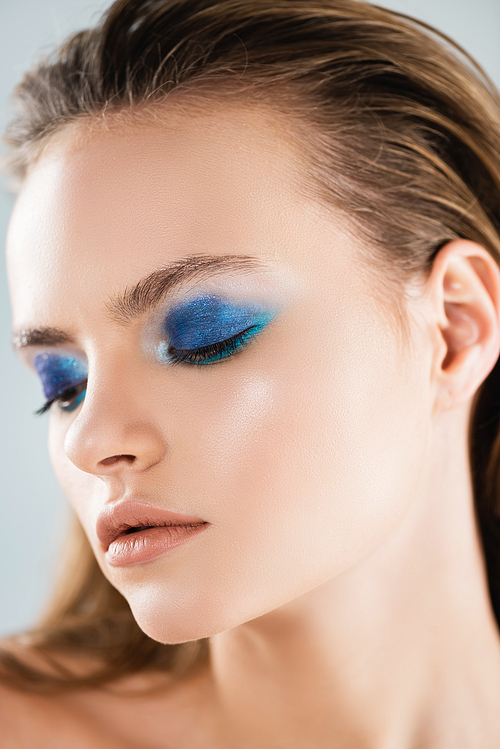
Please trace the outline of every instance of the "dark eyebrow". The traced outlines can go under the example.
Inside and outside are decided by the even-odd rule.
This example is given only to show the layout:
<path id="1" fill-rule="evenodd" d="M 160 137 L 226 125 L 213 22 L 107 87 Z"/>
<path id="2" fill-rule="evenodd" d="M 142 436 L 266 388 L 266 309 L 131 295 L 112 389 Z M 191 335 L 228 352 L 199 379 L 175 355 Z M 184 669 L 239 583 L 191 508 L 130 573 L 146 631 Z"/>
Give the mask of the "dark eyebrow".
<path id="1" fill-rule="evenodd" d="M 12 345 L 14 349 L 18 349 L 30 346 L 53 346 L 61 344 L 74 344 L 74 340 L 71 335 L 64 331 L 59 329 L 49 327 L 44 329 L 35 328 L 17 331 L 12 334 Z"/>
<path id="2" fill-rule="evenodd" d="M 233 272 L 239 273 L 264 269 L 266 266 L 256 257 L 240 255 L 223 255 L 219 256 L 199 255 L 191 255 L 151 273 L 132 287 L 110 300 L 107 306 L 113 319 L 118 322 L 126 323 L 149 311 L 162 301 L 167 294 L 177 287 L 188 281 L 204 279 L 214 277 L 222 273 Z"/>
<path id="3" fill-rule="evenodd" d="M 126 323 L 149 311 L 162 301 L 167 294 L 177 287 L 188 281 L 210 278 L 222 273 L 232 272 L 242 273 L 265 269 L 266 265 L 256 257 L 241 255 L 222 255 L 218 256 L 202 255 L 192 255 L 176 261 L 160 269 L 154 271 L 131 287 L 126 289 L 107 303 L 107 307 L 114 321 L 122 323 Z M 53 346 L 63 344 L 74 344 L 75 340 L 69 333 L 57 328 L 48 327 L 27 329 L 14 332 L 12 336 L 12 345 L 16 350 L 30 346 Z"/>

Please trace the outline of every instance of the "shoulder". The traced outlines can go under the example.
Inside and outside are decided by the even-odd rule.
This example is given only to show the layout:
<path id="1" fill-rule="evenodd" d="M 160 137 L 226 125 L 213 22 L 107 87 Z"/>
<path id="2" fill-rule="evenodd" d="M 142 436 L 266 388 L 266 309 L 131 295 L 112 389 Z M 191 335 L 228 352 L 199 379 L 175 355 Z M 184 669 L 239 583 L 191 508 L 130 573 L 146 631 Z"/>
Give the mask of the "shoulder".
<path id="1" fill-rule="evenodd" d="M 177 691 L 165 676 L 136 675 L 98 688 L 70 688 L 51 690 L 43 684 L 43 674 L 50 674 L 50 668 L 44 658 L 26 643 L 15 641 L 7 643 L 3 641 L 0 645 L 4 653 L 15 658 L 22 667 L 35 668 L 42 677 L 39 689 L 35 692 L 15 686 L 16 667 L 10 669 L 13 681 L 9 682 L 9 668 L 3 668 L 0 677 L 0 749 L 54 749 L 55 745 L 69 749 L 134 749 L 152 746 L 185 748 L 183 732 L 187 729 Z M 74 672 L 80 670 L 81 662 L 65 659 L 64 665 Z"/>
<path id="2" fill-rule="evenodd" d="M 69 749 L 128 749 L 129 745 L 122 737 L 115 735 L 112 723 L 96 724 L 92 719 L 92 711 L 88 709 L 88 699 L 80 700 L 78 694 L 71 695 L 69 701 L 67 695 L 44 695 L 24 693 L 0 684 L 0 749 L 54 749 L 55 745 Z"/>
<path id="3" fill-rule="evenodd" d="M 64 729 L 64 715 L 51 700 L 41 696 L 19 691 L 4 684 L 0 684 L 0 724 L 1 728 L 0 749 L 30 749 L 35 746 L 41 749 L 49 748 L 51 740 L 53 746 L 54 729 L 57 724 Z"/>
<path id="4" fill-rule="evenodd" d="M 165 674 L 137 674 L 99 688 L 79 688 L 33 693 L 11 687 L 4 677 L 0 682 L 0 749 L 54 749 L 54 738 L 63 749 L 133 749 L 149 747 L 188 749 L 206 745 L 204 729 L 200 723 L 201 715 L 213 713 L 207 708 L 206 679 L 201 675 L 182 681 L 172 680 Z M 39 668 L 45 661 L 29 647 L 16 644 L 8 649 L 28 666 Z M 66 663 L 71 669 L 76 664 Z"/>
<path id="5" fill-rule="evenodd" d="M 88 733 L 83 715 L 72 705 L 67 704 L 67 698 L 63 692 L 55 693 L 43 690 L 43 675 L 50 675 L 50 669 L 44 659 L 31 647 L 26 637 L 0 641 L 2 667 L 0 671 L 0 749 L 53 749 L 56 735 L 59 745 L 73 749 L 87 749 L 94 746 L 101 747 Z M 23 687 L 18 675 L 31 668 L 36 670 L 41 677 L 38 691 Z"/>

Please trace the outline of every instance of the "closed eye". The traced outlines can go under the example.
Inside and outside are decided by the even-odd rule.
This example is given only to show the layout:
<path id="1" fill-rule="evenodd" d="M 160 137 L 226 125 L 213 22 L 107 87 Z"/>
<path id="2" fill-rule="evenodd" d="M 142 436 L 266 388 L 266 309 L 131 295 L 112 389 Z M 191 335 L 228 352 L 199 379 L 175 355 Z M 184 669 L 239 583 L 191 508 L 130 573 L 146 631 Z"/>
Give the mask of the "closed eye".
<path id="1" fill-rule="evenodd" d="M 55 397 L 46 401 L 42 407 L 35 411 L 35 415 L 42 415 L 48 411 L 54 403 L 58 403 L 59 408 L 63 411 L 68 412 L 74 411 L 81 403 L 85 396 L 87 385 L 87 381 L 86 379 L 81 382 L 63 390 Z"/>
<path id="2" fill-rule="evenodd" d="M 166 348 L 166 357 L 168 361 L 175 364 L 180 363 L 204 365 L 215 363 L 223 359 L 231 356 L 246 346 L 254 336 L 262 330 L 265 326 L 267 322 L 263 322 L 251 326 L 225 340 L 212 343 L 201 347 L 190 349 L 177 349 L 170 345 Z"/>

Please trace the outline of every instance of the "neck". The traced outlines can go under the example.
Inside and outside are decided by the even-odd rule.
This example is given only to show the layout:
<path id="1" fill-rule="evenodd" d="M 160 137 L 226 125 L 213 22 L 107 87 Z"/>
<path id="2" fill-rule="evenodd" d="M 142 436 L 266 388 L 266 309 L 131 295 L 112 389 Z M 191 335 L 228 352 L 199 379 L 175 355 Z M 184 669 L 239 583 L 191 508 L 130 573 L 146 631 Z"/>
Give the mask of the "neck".
<path id="1" fill-rule="evenodd" d="M 212 671 L 226 744 L 243 748 L 261 746 L 365 748 L 376 749 L 425 746 L 429 749 L 499 746 L 500 729 L 495 695 L 500 693 L 500 650 L 496 624 L 491 610 L 480 544 L 475 525 L 466 438 L 454 439 L 452 435 L 466 435 L 468 412 L 440 415 L 430 441 L 429 458 L 417 495 L 404 521 L 378 549 L 352 569 L 277 610 L 215 636 L 210 641 Z"/>

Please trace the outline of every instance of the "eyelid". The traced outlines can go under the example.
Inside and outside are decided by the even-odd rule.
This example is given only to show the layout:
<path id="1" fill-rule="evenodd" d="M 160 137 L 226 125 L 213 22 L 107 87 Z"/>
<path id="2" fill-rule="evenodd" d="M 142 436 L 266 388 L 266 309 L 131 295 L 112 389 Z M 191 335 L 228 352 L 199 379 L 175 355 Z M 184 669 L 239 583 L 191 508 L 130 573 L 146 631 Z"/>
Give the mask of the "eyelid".
<path id="1" fill-rule="evenodd" d="M 259 325 L 251 326 L 232 337 L 223 341 L 219 341 L 207 346 L 198 348 L 181 350 L 172 348 L 165 343 L 164 352 L 161 354 L 164 361 L 176 364 L 203 365 L 210 365 L 218 363 L 233 356 L 247 347 L 266 325 L 266 323 Z"/>
<path id="2" fill-rule="evenodd" d="M 34 413 L 35 415 L 40 416 L 50 410 L 54 403 L 58 403 L 61 411 L 66 412 L 71 412 L 77 408 L 84 399 L 87 391 L 87 379 L 85 379 L 80 382 L 72 386 L 61 392 L 59 396 L 49 399 L 38 409 Z M 67 398 L 67 393 L 74 389 L 77 393 L 69 400 L 76 400 L 70 407 L 65 407 L 62 405 Z"/>
<path id="3" fill-rule="evenodd" d="M 45 396 L 49 400 L 55 399 L 65 391 L 79 384 L 87 378 L 88 374 L 88 368 L 86 362 L 66 352 L 41 351 L 37 354 L 33 360 L 33 366 L 40 379 Z"/>
<path id="4" fill-rule="evenodd" d="M 266 323 L 281 315 L 296 301 L 300 291 L 295 282 L 284 273 L 283 277 L 275 276 L 264 283 L 261 278 L 256 282 L 254 278 L 242 277 L 226 277 L 217 279 L 209 284 L 203 282 L 174 292 L 170 298 L 164 300 L 146 320 L 141 328 L 141 348 L 148 358 L 159 360 L 164 364 L 167 360 L 165 342 L 168 337 L 165 327 L 169 316 L 176 310 L 185 309 L 200 297 L 209 296 L 217 297 L 234 309 L 253 309 L 257 314 L 249 321 L 250 325 L 258 322 L 256 318 L 259 314 L 267 316 Z M 248 326 L 243 324 L 233 332 L 238 333 Z M 200 343 L 213 343 L 206 339 Z M 227 330 L 224 338 L 228 337 Z"/>
<path id="5" fill-rule="evenodd" d="M 86 355 L 79 349 L 71 347 L 53 346 L 55 347 L 39 346 L 31 346 L 27 348 L 25 353 L 22 348 L 20 353 L 27 359 L 27 363 L 36 373 L 35 361 L 41 356 L 53 357 L 60 359 L 71 358 L 79 362 L 83 366 L 87 368 L 88 364 Z"/>
<path id="6" fill-rule="evenodd" d="M 268 321 L 275 313 L 261 306 L 249 303 L 236 303 L 214 294 L 203 294 L 171 309 L 167 314 L 164 321 L 164 331 L 173 348 L 185 350 L 201 348 L 218 342 L 222 342 L 242 332 L 251 326 L 260 324 L 264 321 Z"/>
<path id="7" fill-rule="evenodd" d="M 269 305 L 259 305 L 251 303 L 232 302 L 219 295 L 203 294 L 195 298 L 175 307 L 166 314 L 163 326 L 166 338 L 159 343 L 156 348 L 157 357 L 164 363 L 191 365 L 201 365 L 216 364 L 237 354 L 248 346 L 276 315 L 277 311 L 269 309 Z"/>

